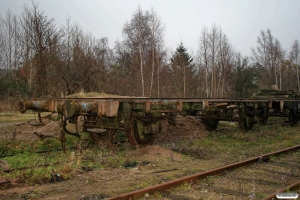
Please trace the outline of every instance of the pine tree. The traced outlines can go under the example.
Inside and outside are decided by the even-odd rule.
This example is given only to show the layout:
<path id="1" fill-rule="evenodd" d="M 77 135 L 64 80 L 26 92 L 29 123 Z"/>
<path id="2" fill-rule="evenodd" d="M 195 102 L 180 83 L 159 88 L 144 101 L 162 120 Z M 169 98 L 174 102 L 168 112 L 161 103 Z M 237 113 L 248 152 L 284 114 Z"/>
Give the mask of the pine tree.
<path id="1" fill-rule="evenodd" d="M 176 81 L 177 81 L 183 77 L 183 96 L 186 97 L 186 90 L 187 84 L 186 82 L 187 78 L 192 78 L 192 77 L 194 74 L 194 68 L 193 59 L 188 53 L 186 48 L 184 47 L 182 41 L 177 48 L 171 59 L 171 63 L 172 67 L 174 73 L 179 72 L 180 75 L 175 75 L 175 77 Z M 177 86 L 178 85 L 174 86 L 177 87 Z"/>

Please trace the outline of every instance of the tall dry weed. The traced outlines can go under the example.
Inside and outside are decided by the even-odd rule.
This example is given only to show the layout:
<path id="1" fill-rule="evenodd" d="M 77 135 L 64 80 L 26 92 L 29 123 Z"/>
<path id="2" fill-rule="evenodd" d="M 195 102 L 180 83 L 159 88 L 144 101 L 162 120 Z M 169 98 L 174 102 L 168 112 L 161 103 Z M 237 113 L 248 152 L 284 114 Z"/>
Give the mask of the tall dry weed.
<path id="1" fill-rule="evenodd" d="M 10 97 L 9 98 L 1 99 L 0 102 L 0 112 L 6 112 L 17 111 L 18 109 L 18 104 L 19 100 L 18 98 Z"/>

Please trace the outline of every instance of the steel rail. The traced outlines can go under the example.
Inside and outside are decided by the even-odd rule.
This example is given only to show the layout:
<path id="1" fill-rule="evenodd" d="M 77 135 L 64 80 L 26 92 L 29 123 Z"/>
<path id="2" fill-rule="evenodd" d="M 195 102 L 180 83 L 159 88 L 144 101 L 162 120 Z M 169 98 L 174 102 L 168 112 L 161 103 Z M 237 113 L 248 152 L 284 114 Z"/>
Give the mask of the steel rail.
<path id="1" fill-rule="evenodd" d="M 263 161 L 271 156 L 277 156 L 281 154 L 286 153 L 300 149 L 300 145 L 288 148 L 278 151 L 270 153 L 243 161 L 227 165 L 214 169 L 196 174 L 188 176 L 175 180 L 160 184 L 150 187 L 119 195 L 119 196 L 109 198 L 109 200 L 124 200 L 135 199 L 143 197 L 146 193 L 151 194 L 169 189 L 173 187 L 181 185 L 185 183 L 189 183 L 194 181 L 204 179 L 210 176 L 214 176 L 222 174 L 227 172 L 228 171 L 255 163 L 262 161 Z"/>
<path id="2" fill-rule="evenodd" d="M 299 189 L 300 187 L 300 181 L 296 182 L 286 187 L 281 189 L 274 193 L 262 199 L 262 200 L 266 200 L 277 199 L 276 196 L 276 194 L 280 193 L 285 192 L 288 190 L 292 190 Z"/>

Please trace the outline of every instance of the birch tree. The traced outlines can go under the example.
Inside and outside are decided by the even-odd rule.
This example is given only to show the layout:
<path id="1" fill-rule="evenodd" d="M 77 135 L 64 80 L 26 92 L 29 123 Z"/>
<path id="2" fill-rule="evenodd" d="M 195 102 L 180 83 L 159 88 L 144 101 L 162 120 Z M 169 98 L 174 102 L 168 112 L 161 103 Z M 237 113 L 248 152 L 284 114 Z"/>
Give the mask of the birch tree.
<path id="1" fill-rule="evenodd" d="M 213 97 L 215 96 L 216 92 L 216 79 L 215 75 L 216 73 L 216 59 L 218 51 L 218 38 L 219 40 L 218 34 L 218 30 L 216 26 L 214 25 L 211 30 L 210 34 L 208 35 L 209 45 L 209 58 L 211 65 L 211 79 L 210 88 L 211 88 L 210 92 L 210 96 Z"/>
<path id="2" fill-rule="evenodd" d="M 296 74 L 296 77 L 297 89 L 300 94 L 300 71 L 299 66 L 300 62 L 299 57 L 300 53 L 299 42 L 298 40 L 295 40 L 291 48 L 289 55 L 291 63 L 292 69 L 293 69 L 295 74 Z"/>
<path id="3" fill-rule="evenodd" d="M 208 52 L 208 30 L 205 28 L 204 27 L 201 33 L 199 45 L 199 51 L 198 56 L 200 69 L 202 65 L 204 67 L 205 73 L 204 71 L 205 77 L 205 90 L 206 96 L 208 99 L 210 92 L 210 91 L 208 83 L 209 69 Z"/>
<path id="4" fill-rule="evenodd" d="M 226 36 L 226 35 L 223 34 L 221 29 L 219 29 L 219 43 L 218 61 L 219 68 L 218 69 L 219 73 L 218 79 L 217 87 L 215 88 L 217 92 L 216 96 L 223 98 L 224 96 L 225 90 L 227 83 L 228 79 L 230 79 L 231 75 L 231 71 L 233 55 L 234 55 L 232 48 Z"/>
<path id="5" fill-rule="evenodd" d="M 0 51 L 0 63 L 1 69 L 4 65 L 4 55 L 6 46 L 4 32 L 4 20 L 0 14 L 0 48 L 1 46 Z"/>
<path id="6" fill-rule="evenodd" d="M 282 73 L 281 68 L 281 64 L 284 59 L 284 55 L 285 53 L 282 49 L 281 45 L 278 39 L 274 38 L 269 28 L 266 32 L 262 31 L 260 32 L 260 36 L 258 36 L 257 41 L 257 45 L 256 49 L 252 47 L 252 60 L 262 66 L 266 69 L 267 73 L 263 76 L 261 81 L 263 85 L 261 86 L 264 88 L 274 88 L 281 89 L 281 83 L 280 85 Z"/>
<path id="7" fill-rule="evenodd" d="M 151 32 L 149 29 L 148 21 L 149 15 L 148 13 L 144 13 L 140 7 L 139 6 L 137 10 L 133 15 L 131 21 L 126 23 L 123 29 L 123 34 L 125 38 L 125 44 L 126 44 L 129 49 L 130 47 L 132 54 L 133 52 L 134 54 L 137 49 L 138 55 L 138 59 L 139 63 L 140 73 L 141 86 L 142 96 L 145 96 L 145 89 L 144 72 L 145 56 L 146 50 L 149 45 L 149 33 Z"/>
<path id="8" fill-rule="evenodd" d="M 149 28 L 151 32 L 151 38 L 150 36 L 151 44 L 152 59 L 151 70 L 151 79 L 150 83 L 149 94 L 148 96 L 151 98 L 154 81 L 155 64 L 156 66 L 157 64 L 157 82 L 158 90 L 157 88 L 158 96 L 159 98 L 159 87 L 160 81 L 159 83 L 160 77 L 159 73 L 160 71 L 160 58 L 159 58 L 163 50 L 163 45 L 164 41 L 163 35 L 164 27 L 161 21 L 161 20 L 154 11 L 152 8 L 149 18 Z"/>
<path id="9" fill-rule="evenodd" d="M 233 49 L 226 35 L 223 33 L 221 28 L 217 28 L 214 24 L 209 32 L 207 28 L 204 28 L 202 30 L 199 41 L 199 46 L 197 60 L 199 60 L 199 73 L 204 73 L 200 71 L 204 69 L 205 83 L 205 90 L 206 97 L 223 97 L 227 91 L 230 86 L 228 86 L 228 82 L 230 78 L 232 71 L 232 60 L 234 53 Z"/>

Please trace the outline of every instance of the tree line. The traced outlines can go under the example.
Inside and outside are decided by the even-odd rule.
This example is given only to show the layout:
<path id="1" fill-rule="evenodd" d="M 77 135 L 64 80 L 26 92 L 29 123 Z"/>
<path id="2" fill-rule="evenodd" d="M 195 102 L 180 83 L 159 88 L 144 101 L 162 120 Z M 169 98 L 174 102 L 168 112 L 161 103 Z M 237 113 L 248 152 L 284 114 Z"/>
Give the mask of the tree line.
<path id="1" fill-rule="evenodd" d="M 261 31 L 257 38 L 257 42 L 252 49 L 252 55 L 247 57 L 236 51 L 221 28 L 213 24 L 210 28 L 204 27 L 199 35 L 197 52 L 193 56 L 184 45 L 184 41 L 179 41 L 178 46 L 174 52 L 168 51 L 164 41 L 165 24 L 154 10 L 145 11 L 139 6 L 132 15 L 131 19 L 124 24 L 122 31 L 123 39 L 115 42 L 114 48 L 110 48 L 108 44 L 108 38 L 97 39 L 90 33 L 85 33 L 78 24 L 72 22 L 71 17 L 66 17 L 66 23 L 62 26 L 57 25 L 54 18 L 50 18 L 34 3 L 30 6 L 25 5 L 22 14 L 18 16 L 8 10 L 5 16 L 0 16 L 0 94 L 2 98 L 17 97 L 38 97 L 47 95 L 61 97 L 79 92 L 102 92 L 119 95 L 157 97 L 174 97 L 181 98 L 185 97 L 244 98 L 251 96 L 260 89 L 292 90 L 300 92 L 299 43 L 296 39 L 289 50 L 285 50 L 278 39 L 274 37 L 269 29 Z"/>

